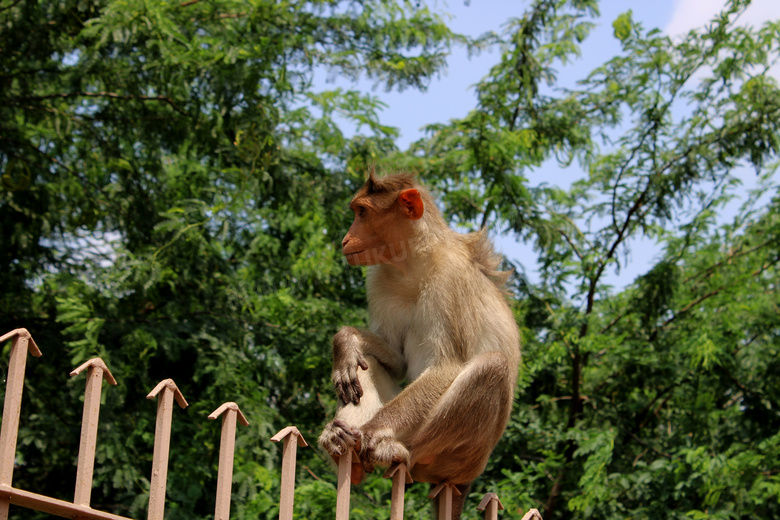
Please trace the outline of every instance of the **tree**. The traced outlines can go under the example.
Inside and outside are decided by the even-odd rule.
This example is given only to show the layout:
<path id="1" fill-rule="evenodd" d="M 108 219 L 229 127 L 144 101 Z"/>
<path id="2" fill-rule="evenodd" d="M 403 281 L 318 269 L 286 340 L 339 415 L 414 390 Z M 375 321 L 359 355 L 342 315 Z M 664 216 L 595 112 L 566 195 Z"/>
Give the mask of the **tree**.
<path id="1" fill-rule="evenodd" d="M 19 452 L 20 465 L 14 484 L 68 500 L 72 491 L 83 383 L 65 381 L 66 373 L 90 356 L 101 355 L 118 379 L 119 387 L 105 390 L 93 506 L 139 518 L 145 506 L 151 456 L 154 408 L 143 397 L 163 378 L 173 377 L 192 406 L 175 415 L 167 518 L 195 519 L 212 514 L 219 427 L 204 419 L 224 401 L 236 400 L 251 421 L 250 429 L 238 437 L 234 517 L 272 517 L 278 492 L 278 448 L 267 441 L 280 427 L 296 422 L 311 441 L 331 404 L 329 339 L 343 322 L 359 323 L 364 317 L 361 272 L 345 268 L 338 250 L 349 195 L 361 182 L 364 163 L 393 150 L 395 131 L 378 123 L 379 100 L 353 91 L 315 89 L 314 74 L 367 75 L 388 88 L 421 88 L 444 65 L 444 55 L 455 36 L 425 7 L 384 0 L 366 2 L 210 1 L 40 1 L 1 4 L 0 125 L 0 242 L 0 331 L 27 326 L 45 353 L 42 362 L 30 364 Z M 348 140 L 334 121 L 335 114 L 359 124 L 362 134 Z M 326 475 L 325 461 L 313 451 L 308 466 Z"/>

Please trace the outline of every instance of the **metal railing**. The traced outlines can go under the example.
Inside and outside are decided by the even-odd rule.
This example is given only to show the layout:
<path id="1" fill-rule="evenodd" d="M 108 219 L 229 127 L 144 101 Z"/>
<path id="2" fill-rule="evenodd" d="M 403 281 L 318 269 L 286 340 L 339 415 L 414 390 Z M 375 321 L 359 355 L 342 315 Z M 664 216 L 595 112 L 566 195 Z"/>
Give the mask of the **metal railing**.
<path id="1" fill-rule="evenodd" d="M 87 380 L 85 393 L 74 500 L 70 502 L 15 488 L 12 485 L 27 354 L 40 358 L 41 352 L 29 332 L 22 327 L 0 337 L 0 344 L 12 339 L 0 436 L 0 520 L 7 520 L 10 504 L 58 516 L 80 520 L 133 520 L 125 517 L 94 509 L 90 505 L 102 384 L 104 380 L 113 386 L 118 383 L 101 358 L 93 358 L 72 371 L 71 377 L 87 371 Z M 174 400 L 182 409 L 189 405 L 171 378 L 162 381 L 147 395 L 147 399 L 157 398 L 157 414 L 147 520 L 164 520 L 164 512 L 170 440 Z M 238 422 L 247 427 L 248 421 L 235 402 L 226 402 L 207 417 L 213 420 L 222 417 L 215 513 L 215 520 L 229 520 L 236 427 Z M 293 520 L 297 447 L 308 446 L 296 426 L 289 426 L 278 432 L 271 440 L 283 443 L 279 520 Z M 335 520 L 347 520 L 349 516 L 351 466 L 358 454 L 351 452 L 339 458 Z M 405 464 L 396 464 L 384 474 L 392 480 L 390 520 L 403 520 L 405 485 L 413 482 Z M 439 501 L 439 520 L 451 520 L 453 495 L 459 492 L 453 484 L 444 482 L 434 488 L 428 496 Z M 495 493 L 487 493 L 477 508 L 487 520 L 496 520 L 503 506 Z M 537 509 L 530 509 L 521 520 L 543 520 Z"/>
<path id="2" fill-rule="evenodd" d="M 0 344 L 12 338 L 0 435 L 0 520 L 7 520 L 10 504 L 58 516 L 83 520 L 133 520 L 125 517 L 94 509 L 90 505 L 102 384 L 103 380 L 114 386 L 118 383 L 101 358 L 93 358 L 72 371 L 70 375 L 75 376 L 86 370 L 87 374 L 74 500 L 70 502 L 15 488 L 12 485 L 27 354 L 40 358 L 41 352 L 28 330 L 21 327 L 0 337 Z M 172 419 L 174 400 L 182 409 L 189 405 L 171 378 L 161 381 L 147 396 L 148 400 L 157 398 L 157 415 L 147 520 L 164 520 L 164 511 Z M 207 417 L 213 420 L 222 415 L 222 427 L 215 513 L 215 519 L 224 520 L 229 518 L 236 422 L 248 425 L 246 418 L 234 402 L 224 404 Z"/>

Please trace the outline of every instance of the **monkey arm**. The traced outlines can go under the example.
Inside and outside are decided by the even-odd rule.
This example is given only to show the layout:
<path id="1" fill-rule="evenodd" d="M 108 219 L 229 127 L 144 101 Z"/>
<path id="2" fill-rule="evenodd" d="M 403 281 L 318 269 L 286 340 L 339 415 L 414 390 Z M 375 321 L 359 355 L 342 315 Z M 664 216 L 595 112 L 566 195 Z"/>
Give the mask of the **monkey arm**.
<path id="1" fill-rule="evenodd" d="M 398 380 L 402 379 L 405 369 L 405 361 L 400 351 L 391 347 L 384 339 L 368 330 L 345 326 L 333 337 L 333 367 L 332 378 L 338 397 L 345 403 L 358 404 L 363 394 L 363 390 L 357 375 L 357 369 L 368 370 L 368 365 L 364 356 L 372 356 L 384 367 L 391 376 Z"/>

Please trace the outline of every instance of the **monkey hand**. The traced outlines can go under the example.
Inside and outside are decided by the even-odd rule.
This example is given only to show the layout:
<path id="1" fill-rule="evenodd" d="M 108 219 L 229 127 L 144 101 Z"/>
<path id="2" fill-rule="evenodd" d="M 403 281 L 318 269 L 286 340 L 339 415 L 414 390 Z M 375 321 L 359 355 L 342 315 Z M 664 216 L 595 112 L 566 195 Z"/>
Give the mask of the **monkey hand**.
<path id="1" fill-rule="evenodd" d="M 410 467 L 410 453 L 406 446 L 396 439 L 391 430 L 382 430 L 372 433 L 363 429 L 361 433 L 360 457 L 364 464 L 372 466 L 376 464 L 383 466 L 390 466 L 397 463 L 403 463 Z"/>
<path id="2" fill-rule="evenodd" d="M 358 404 L 363 394 L 363 390 L 360 382 L 357 376 L 357 371 L 358 367 L 364 370 L 368 370 L 368 365 L 362 356 L 356 356 L 353 362 L 340 364 L 340 366 L 334 366 L 332 376 L 332 380 L 336 390 L 337 396 L 342 402 L 347 403 Z"/>
<path id="3" fill-rule="evenodd" d="M 368 364 L 359 347 L 359 339 L 351 327 L 344 327 L 333 337 L 333 367 L 332 378 L 338 398 L 345 403 L 358 404 L 363 394 L 363 390 L 357 375 L 358 368 L 368 371 Z"/>

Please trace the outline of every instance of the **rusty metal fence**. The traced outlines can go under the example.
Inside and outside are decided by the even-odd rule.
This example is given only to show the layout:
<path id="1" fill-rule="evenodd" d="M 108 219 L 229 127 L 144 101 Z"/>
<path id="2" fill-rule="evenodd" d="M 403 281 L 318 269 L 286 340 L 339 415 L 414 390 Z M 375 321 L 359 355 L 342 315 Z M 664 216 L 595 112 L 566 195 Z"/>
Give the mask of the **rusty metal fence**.
<path id="1" fill-rule="evenodd" d="M 101 392 L 103 379 L 112 385 L 118 384 L 101 358 L 93 358 L 72 371 L 71 377 L 87 371 L 87 380 L 85 393 L 74 500 L 70 502 L 15 488 L 12 484 L 27 354 L 40 358 L 41 352 L 29 332 L 22 327 L 0 337 L 0 344 L 12 339 L 0 435 L 0 520 L 8 520 L 10 504 L 58 516 L 83 520 L 134 520 L 129 518 L 90 508 Z M 189 405 L 171 378 L 162 381 L 147 395 L 147 399 L 157 398 L 157 414 L 147 520 L 164 520 L 164 511 L 170 438 L 174 400 L 182 409 Z M 235 402 L 226 402 L 207 417 L 214 420 L 222 416 L 222 423 L 214 520 L 229 520 L 236 427 L 238 422 L 247 427 L 248 421 Z M 297 448 L 308 446 L 297 427 L 288 426 L 270 440 L 283 443 L 281 486 L 279 520 L 292 520 L 293 514 Z M 336 520 L 348 520 L 349 514 L 351 465 L 356 454 L 349 453 L 338 460 Z M 405 464 L 390 467 L 384 477 L 392 479 L 390 520 L 403 520 L 405 485 L 412 481 Z M 428 497 L 439 501 L 439 520 L 451 520 L 453 494 L 458 492 L 455 486 L 445 482 L 435 487 Z M 496 519 L 502 505 L 495 493 L 487 493 L 477 508 L 485 513 L 485 519 Z M 530 509 L 521 520 L 543 520 L 536 509 Z"/>

